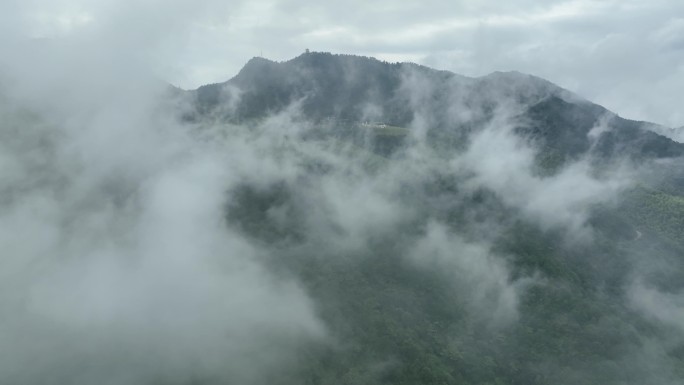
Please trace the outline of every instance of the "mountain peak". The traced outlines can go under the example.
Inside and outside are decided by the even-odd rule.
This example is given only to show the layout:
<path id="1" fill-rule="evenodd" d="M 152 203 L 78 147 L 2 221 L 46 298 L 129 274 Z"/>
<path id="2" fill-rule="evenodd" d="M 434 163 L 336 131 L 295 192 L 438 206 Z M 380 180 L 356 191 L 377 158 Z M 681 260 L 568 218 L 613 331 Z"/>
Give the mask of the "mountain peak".
<path id="1" fill-rule="evenodd" d="M 262 71 L 267 71 L 278 65 L 278 63 L 274 61 L 261 57 L 253 57 L 247 62 L 236 76 L 237 77 L 246 74 L 257 74 Z"/>

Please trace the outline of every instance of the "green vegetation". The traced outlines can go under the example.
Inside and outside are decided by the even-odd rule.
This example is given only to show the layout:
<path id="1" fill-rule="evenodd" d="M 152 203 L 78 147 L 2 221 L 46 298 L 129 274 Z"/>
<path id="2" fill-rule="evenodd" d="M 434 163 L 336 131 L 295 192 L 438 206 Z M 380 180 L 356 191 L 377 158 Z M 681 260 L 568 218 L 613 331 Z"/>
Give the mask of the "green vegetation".
<path id="1" fill-rule="evenodd" d="M 453 275 L 438 266 L 421 267 L 412 263 L 407 251 L 423 233 L 423 224 L 434 215 L 446 221 L 453 230 L 469 231 L 462 226 L 476 211 L 497 206 L 493 195 L 481 192 L 465 202 L 460 194 L 457 181 L 442 176 L 429 183 L 425 195 L 408 194 L 406 204 L 422 207 L 424 218 L 407 224 L 389 235 L 374 237 L 364 248 L 341 252 L 332 248 L 308 246 L 307 232 L 300 227 L 307 204 L 298 200 L 302 187 L 282 183 L 260 191 L 248 187 L 238 194 L 228 222 L 241 228 L 245 233 L 275 247 L 277 259 L 272 262 L 296 275 L 313 297 L 334 341 L 330 344 L 312 345 L 304 349 L 298 376 L 308 384 L 601 384 L 638 384 L 657 377 L 651 370 L 663 370 L 663 378 L 674 374 L 667 368 L 684 365 L 683 344 L 677 344 L 658 358 L 658 366 L 653 368 L 643 347 L 643 338 L 664 339 L 669 332 L 632 309 L 625 298 L 632 268 L 626 255 L 643 242 L 659 242 L 646 235 L 638 240 L 634 229 L 654 229 L 672 237 L 682 217 L 684 202 L 681 198 L 645 190 L 629 193 L 625 204 L 643 208 L 627 211 L 622 207 L 595 207 L 596 219 L 591 221 L 597 234 L 593 240 L 580 244 L 568 243 L 562 230 L 544 230 L 530 221 L 518 220 L 515 212 L 502 207 L 497 211 L 504 229 L 494 242 L 493 253 L 507 259 L 511 269 L 511 280 L 534 277 L 521 293 L 517 320 L 496 326 L 481 320 L 468 302 L 473 293 L 454 285 Z M 447 213 L 432 212 L 419 200 L 443 194 L 462 201 Z M 275 226 L 266 215 L 274 207 L 285 207 L 292 222 Z"/>
<path id="2" fill-rule="evenodd" d="M 640 187 L 630 192 L 627 202 L 628 216 L 634 220 L 641 231 L 649 231 L 676 244 L 681 247 L 684 247 L 684 197 L 645 187 Z"/>

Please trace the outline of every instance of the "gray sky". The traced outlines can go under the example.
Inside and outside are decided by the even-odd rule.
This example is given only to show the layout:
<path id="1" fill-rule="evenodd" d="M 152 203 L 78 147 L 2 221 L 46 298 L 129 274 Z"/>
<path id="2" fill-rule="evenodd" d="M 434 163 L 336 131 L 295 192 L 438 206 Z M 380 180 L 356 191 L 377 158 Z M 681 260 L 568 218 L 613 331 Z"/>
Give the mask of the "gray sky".
<path id="1" fill-rule="evenodd" d="M 535 0 L 498 1 L 482 0 L 361 1 L 261 0 L 238 1 L 201 0 L 4 0 L 0 5 L 0 42 L 18 38 L 57 38 L 70 41 L 97 40 L 149 65 L 161 77 L 184 88 L 193 88 L 207 83 L 224 81 L 235 75 L 249 58 L 260 55 L 275 60 L 286 60 L 298 55 L 306 49 L 373 56 L 390 61 L 410 61 L 471 76 L 483 75 L 496 70 L 516 70 L 546 78 L 628 118 L 648 120 L 671 126 L 684 126 L 684 115 L 679 102 L 684 84 L 684 2 L 677 0 Z"/>

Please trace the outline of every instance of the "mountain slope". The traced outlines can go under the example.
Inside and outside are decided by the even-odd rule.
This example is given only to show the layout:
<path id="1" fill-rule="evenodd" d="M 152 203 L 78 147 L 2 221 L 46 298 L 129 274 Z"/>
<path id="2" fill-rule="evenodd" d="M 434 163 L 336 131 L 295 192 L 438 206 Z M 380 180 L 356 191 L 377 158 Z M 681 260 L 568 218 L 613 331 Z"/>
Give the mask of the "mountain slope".
<path id="1" fill-rule="evenodd" d="M 245 128 L 252 143 L 266 143 L 259 154 L 279 160 L 277 177 L 248 176 L 228 194 L 234 198 L 225 206 L 228 225 L 270 250 L 267 265 L 294 274 L 311 295 L 335 343 L 305 348 L 297 374 L 306 383 L 383 384 L 677 384 L 684 378 L 684 328 L 674 317 L 683 288 L 684 250 L 676 227 L 683 222 L 681 168 L 684 145 L 652 132 L 652 124 L 627 120 L 539 78 L 518 73 L 496 73 L 480 78 L 469 78 L 412 64 L 390 64 L 367 58 L 308 53 L 281 64 L 255 57 L 234 79 L 193 91 L 197 112 L 186 118 L 201 125 L 226 124 L 228 135 L 239 135 Z"/>

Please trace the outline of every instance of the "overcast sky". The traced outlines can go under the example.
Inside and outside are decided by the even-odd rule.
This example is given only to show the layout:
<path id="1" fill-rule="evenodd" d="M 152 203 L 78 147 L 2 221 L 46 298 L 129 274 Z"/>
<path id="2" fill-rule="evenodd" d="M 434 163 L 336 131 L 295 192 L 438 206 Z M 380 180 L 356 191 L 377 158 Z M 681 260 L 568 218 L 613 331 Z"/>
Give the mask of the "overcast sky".
<path id="1" fill-rule="evenodd" d="M 1 0 L 0 5 L 0 42 L 19 41 L 26 38 L 47 38 L 51 41 L 90 41 L 122 52 L 122 57 L 140 59 L 163 79 L 184 88 L 194 88 L 202 84 L 224 81 L 235 75 L 249 58 L 260 55 L 273 60 L 286 60 L 301 54 L 305 49 L 372 56 L 391 61 L 410 61 L 471 76 L 480 76 L 496 70 L 516 70 L 548 79 L 628 118 L 648 120 L 671 126 L 684 126 L 684 113 L 680 102 L 684 85 L 684 0 L 519 0 L 513 1 L 435 0 L 407 1 L 387 0 L 366 1 L 258 0 L 243 1 L 209 0 Z"/>

